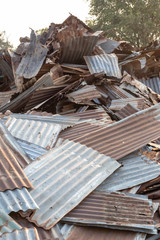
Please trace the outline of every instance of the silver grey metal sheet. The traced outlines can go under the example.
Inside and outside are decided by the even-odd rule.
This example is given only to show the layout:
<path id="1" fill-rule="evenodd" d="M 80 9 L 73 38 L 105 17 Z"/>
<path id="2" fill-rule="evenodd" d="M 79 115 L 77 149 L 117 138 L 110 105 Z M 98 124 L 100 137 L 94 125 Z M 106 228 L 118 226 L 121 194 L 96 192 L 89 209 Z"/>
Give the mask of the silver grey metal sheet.
<path id="1" fill-rule="evenodd" d="M 0 238 L 2 240 L 38 240 L 40 239 L 37 231 L 36 228 L 24 228 L 20 230 L 16 230 L 10 233 L 3 234 Z"/>
<path id="2" fill-rule="evenodd" d="M 39 158 L 39 160 L 35 161 L 25 168 L 25 172 L 32 183 L 34 187 L 34 189 L 30 191 L 31 195 L 39 206 L 39 209 L 29 217 L 29 220 L 46 229 L 50 229 L 67 213 L 76 206 L 91 192 L 121 165 L 113 159 L 104 155 L 100 154 L 96 151 L 81 144 L 66 140 L 62 145 L 50 151 L 46 154 Z"/>
<path id="3" fill-rule="evenodd" d="M 118 59 L 116 55 L 114 54 L 99 54 L 101 55 L 89 56 L 85 56 L 84 58 L 86 62 L 88 67 L 91 74 L 103 72 L 108 76 L 112 76 L 114 77 L 121 78 L 122 77 L 121 72 L 118 65 Z"/>
<path id="4" fill-rule="evenodd" d="M 5 124 L 8 129 L 13 136 L 21 139 L 35 144 L 48 149 L 52 148 L 56 141 L 59 134 L 61 130 L 61 125 L 57 124 L 39 121 L 30 120 L 20 119 L 13 118 L 9 117 Z"/>
<path id="5" fill-rule="evenodd" d="M 153 179 L 159 176 L 160 174 L 160 165 L 156 162 L 154 162 L 149 159 L 138 151 L 135 152 L 119 160 L 119 163 L 121 163 L 121 167 L 117 170 L 108 178 L 96 189 L 98 190 L 107 191 L 107 190 L 111 191 L 115 191 L 133 187 Z"/>
<path id="6" fill-rule="evenodd" d="M 59 223 L 55 225 L 58 225 L 59 229 L 60 229 L 61 233 L 63 236 L 64 240 L 67 239 L 67 238 L 72 231 L 72 228 L 75 226 L 71 225 L 70 225 L 62 223 Z"/>
<path id="7" fill-rule="evenodd" d="M 20 139 L 16 139 L 17 142 L 25 152 L 30 158 L 30 159 L 34 160 L 41 156 L 42 155 L 48 152 L 48 150 L 32 143 L 30 143 L 26 141 Z"/>
<path id="8" fill-rule="evenodd" d="M 138 80 L 148 87 L 150 88 L 155 92 L 159 94 L 160 94 L 160 77 L 153 77 L 155 78 L 150 78 L 144 79 L 146 78 L 138 79 Z"/>
<path id="9" fill-rule="evenodd" d="M 27 114 L 13 114 L 9 116 L 17 119 L 31 120 L 45 122 L 56 124 L 60 124 L 63 130 L 64 129 L 67 127 L 75 125 L 79 120 L 80 119 L 79 117 L 67 116 L 63 116 L 56 114 L 52 116 L 43 116 Z M 5 118 L 6 120 L 8 119 L 6 118 Z"/>
<path id="10" fill-rule="evenodd" d="M 2 210 L 0 208 L 0 236 L 5 233 L 13 232 L 13 231 L 17 229 L 18 230 L 22 229 L 21 228 L 21 226 L 14 221 L 11 217 Z"/>
<path id="11" fill-rule="evenodd" d="M 31 196 L 27 189 L 25 188 L 21 188 L 23 189 L 7 190 L 3 192 L 0 192 L 0 208 L 8 214 L 12 212 L 17 212 L 21 210 L 22 211 L 34 210 L 38 208 L 38 206 Z"/>

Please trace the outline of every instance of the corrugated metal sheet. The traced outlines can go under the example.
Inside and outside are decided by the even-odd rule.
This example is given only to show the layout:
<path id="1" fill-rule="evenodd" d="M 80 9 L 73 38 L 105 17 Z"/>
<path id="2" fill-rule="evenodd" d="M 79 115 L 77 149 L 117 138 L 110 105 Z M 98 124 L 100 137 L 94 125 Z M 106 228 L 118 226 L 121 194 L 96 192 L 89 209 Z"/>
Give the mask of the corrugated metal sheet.
<path id="1" fill-rule="evenodd" d="M 42 116 L 37 115 L 33 114 L 35 115 L 29 114 L 13 114 L 9 116 L 18 119 L 31 120 L 44 122 L 56 124 L 60 124 L 63 130 L 64 129 L 67 127 L 72 126 L 78 122 L 79 121 L 79 117 L 65 116 L 60 115 L 56 114 L 51 116 L 46 116 L 40 115 Z"/>
<path id="2" fill-rule="evenodd" d="M 152 78 L 149 78 L 145 79 L 147 78 L 138 79 L 138 80 L 148 87 L 150 88 L 155 92 L 159 94 L 160 94 L 160 77 L 156 77 Z"/>
<path id="3" fill-rule="evenodd" d="M 119 160 L 119 163 L 121 163 L 121 167 L 117 170 L 107 179 L 96 189 L 98 190 L 105 191 L 109 190 L 110 191 L 115 191 L 133 187 L 134 186 L 138 185 L 153 179 L 159 176 L 160 174 L 160 166 L 158 163 L 154 162 L 149 159 L 144 155 L 143 155 L 138 151 L 135 152 Z"/>
<path id="4" fill-rule="evenodd" d="M 83 56 L 89 55 L 92 53 L 94 46 L 95 46 L 98 39 L 98 37 L 96 36 L 82 36 L 84 37 L 79 37 L 67 39 L 65 43 L 65 47 L 64 45 L 63 50 L 62 56 L 60 60 L 61 63 L 69 63 L 80 64 L 84 62 Z"/>
<path id="5" fill-rule="evenodd" d="M 25 160 L 22 154 L 20 153 L 16 147 L 15 142 L 16 141 L 12 142 L 12 138 L 11 138 L 9 133 L 0 121 L 0 191 L 10 190 L 17 189 L 15 188 L 21 189 L 22 187 L 31 188 L 32 186 L 28 179 L 24 173 L 18 162 L 25 162 Z"/>
<path id="6" fill-rule="evenodd" d="M 14 232 L 10 233 L 3 234 L 2 238 L 1 236 L 0 239 L 3 240 L 40 240 L 37 230 L 34 228 L 26 229 L 28 228 L 24 228 L 20 230 L 15 230 Z"/>
<path id="7" fill-rule="evenodd" d="M 20 119 L 13 118 L 9 117 L 5 124 L 8 129 L 13 136 L 21 139 L 35 144 L 48 149 L 52 148 L 56 141 L 59 133 L 60 133 L 61 129 L 61 125 L 47 122 L 30 120 Z"/>
<path id="8" fill-rule="evenodd" d="M 114 54 L 99 54 L 101 55 L 89 56 L 85 56 L 84 58 L 91 74 L 103 72 L 108 76 L 112 76 L 114 77 L 121 78 L 122 77 L 121 72 L 118 65 L 118 59 L 116 55 Z"/>
<path id="9" fill-rule="evenodd" d="M 13 232 L 13 231 L 17 229 L 18 230 L 22 229 L 21 228 L 21 226 L 16 223 L 13 219 L 2 210 L 0 208 L 0 236 L 5 233 Z"/>
<path id="10" fill-rule="evenodd" d="M 15 112 L 22 108 L 27 102 L 30 97 L 34 91 L 42 86 L 42 85 L 47 83 L 48 82 L 53 81 L 49 73 L 48 73 L 44 75 L 39 79 L 37 81 L 34 85 L 19 95 L 14 99 L 7 104 L 3 106 L 0 107 L 0 112 L 4 112 L 3 113 L 8 110 L 12 110 L 10 111 Z"/>
<path id="11" fill-rule="evenodd" d="M 48 152 L 48 150 L 32 143 L 30 143 L 26 141 L 24 141 L 20 139 L 16 139 L 19 144 L 26 153 L 30 158 L 30 159 L 34 160 L 36 159 L 42 155 Z"/>
<path id="12" fill-rule="evenodd" d="M 73 227 L 73 225 L 64 224 L 62 223 L 59 223 L 55 225 L 58 225 L 61 232 L 63 236 L 64 240 L 66 240 L 71 232 Z M 78 237 L 80 236 L 78 235 L 77 235 Z"/>
<path id="13" fill-rule="evenodd" d="M 66 95 L 70 101 L 81 104 L 83 103 L 87 103 L 85 102 L 88 101 L 92 100 L 96 98 L 100 98 L 101 96 L 101 95 L 94 85 L 88 85 L 86 86 L 85 86 L 78 90 L 73 92 Z"/>
<path id="14" fill-rule="evenodd" d="M 10 91 L 0 92 L 0 105 L 2 106 L 6 104 L 10 101 L 11 96 L 16 92 L 16 90 L 12 90 Z"/>
<path id="15" fill-rule="evenodd" d="M 75 239 L 82 240 L 145 240 L 146 238 L 146 234 L 144 233 L 136 233 L 128 231 L 116 230 L 114 228 L 114 231 L 109 229 L 102 228 L 88 227 L 84 227 L 74 226 L 71 232 L 67 238 L 64 239 L 67 240 L 77 240 Z"/>
<path id="16" fill-rule="evenodd" d="M 47 154 L 40 157 L 40 161 L 34 161 L 33 163 L 26 167 L 25 172 L 31 181 L 35 188 L 30 191 L 31 195 L 34 199 L 40 208 L 33 214 L 29 218 L 29 220 L 46 229 L 49 229 L 53 226 L 68 212 L 76 206 L 92 191 L 101 183 L 120 166 L 115 160 L 100 154 L 92 149 L 82 145 L 66 140 L 61 146 L 54 149 L 48 152 Z"/>
<path id="17" fill-rule="evenodd" d="M 62 221 L 68 222 L 72 222 L 86 225 L 99 226 L 106 228 L 120 229 L 124 230 L 128 230 L 140 232 L 151 233 L 156 234 L 157 232 L 156 226 L 154 224 L 151 207 L 152 205 L 152 201 L 147 199 L 145 196 L 128 194 L 120 193 L 113 193 L 97 192 L 95 191 L 87 197 L 75 208 L 64 217 Z"/>
<path id="18" fill-rule="evenodd" d="M 121 119 L 125 118 L 139 111 L 139 109 L 135 108 L 133 105 L 129 104 L 128 104 L 120 110 L 115 113 L 118 118 Z"/>
<path id="19" fill-rule="evenodd" d="M 101 124 L 89 122 L 83 122 L 79 124 L 76 124 L 75 126 L 68 128 L 64 130 L 59 134 L 59 138 L 67 139 L 73 141 L 78 137 L 84 136 L 84 135 L 94 131 L 102 129 L 107 127 L 109 125 L 105 123 L 105 126 L 103 123 L 103 125 Z"/>
<path id="20" fill-rule="evenodd" d="M 24 228 L 36 228 L 37 231 L 40 239 L 41 240 L 64 240 L 62 236 L 61 231 L 60 233 L 56 227 L 55 227 L 49 230 L 45 230 L 42 228 L 38 227 L 33 223 L 29 222 L 26 218 L 22 218 L 19 213 L 12 212 L 10 215 L 14 220 Z M 56 225 L 57 227 L 57 224 Z M 59 239 L 58 238 L 59 236 Z"/>
<path id="21" fill-rule="evenodd" d="M 120 99 L 112 100 L 111 104 L 109 108 L 111 109 L 109 110 L 113 110 L 115 111 L 119 110 L 124 107 L 128 104 L 132 104 L 135 107 L 142 110 L 146 108 L 145 105 L 146 107 L 145 100 L 142 98 L 129 98 L 125 99 Z"/>
<path id="22" fill-rule="evenodd" d="M 4 210 L 7 214 L 11 213 L 12 212 L 17 212 L 21 210 L 21 211 L 34 210 L 38 208 L 38 206 L 35 202 L 26 188 L 21 188 L 23 189 L 17 189 L 10 191 L 12 190 L 7 190 L 4 192 L 0 192 L 0 209 Z"/>
<path id="23" fill-rule="evenodd" d="M 96 109 L 92 110 L 87 110 L 83 112 L 78 112 L 70 114 L 67 114 L 67 116 L 79 117 L 81 122 L 81 120 L 93 119 L 97 120 L 101 120 L 105 122 L 112 122 L 111 118 L 110 117 L 104 110 L 105 109 Z"/>
<path id="24" fill-rule="evenodd" d="M 119 159 L 124 156 L 136 150 L 145 145 L 151 141 L 158 138 L 160 135 L 160 103 L 154 106 L 134 114 L 118 122 L 111 124 L 107 128 L 99 130 L 92 132 L 74 140 L 76 142 L 80 142 L 80 143 L 92 148 L 103 154 L 110 156 L 116 159 Z"/>
<path id="25" fill-rule="evenodd" d="M 53 86 L 49 87 L 38 89 L 34 92 L 32 96 L 27 103 L 25 107 L 25 111 L 27 111 L 31 109 L 41 103 L 49 98 L 55 94 L 63 88 L 61 87 L 56 86 Z"/>

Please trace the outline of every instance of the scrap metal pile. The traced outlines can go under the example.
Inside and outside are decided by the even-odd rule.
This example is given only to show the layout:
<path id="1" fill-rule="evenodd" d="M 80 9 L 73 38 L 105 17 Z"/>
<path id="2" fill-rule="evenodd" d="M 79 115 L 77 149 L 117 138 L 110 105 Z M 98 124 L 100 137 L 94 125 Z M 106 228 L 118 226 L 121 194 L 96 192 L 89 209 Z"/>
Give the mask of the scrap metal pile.
<path id="1" fill-rule="evenodd" d="M 30 38 L 26 37 L 20 39 L 20 44 L 14 52 L 0 50 L 0 175 L 0 239 L 7 240 L 39 240 L 57 240 L 108 240 L 112 239 L 129 240 L 160 239 L 160 143 L 160 45 L 157 41 L 142 49 L 135 49 L 128 42 L 109 40 L 102 31 L 95 32 L 72 14 L 61 24 L 51 24 L 49 28 L 39 36 L 32 29 Z"/>

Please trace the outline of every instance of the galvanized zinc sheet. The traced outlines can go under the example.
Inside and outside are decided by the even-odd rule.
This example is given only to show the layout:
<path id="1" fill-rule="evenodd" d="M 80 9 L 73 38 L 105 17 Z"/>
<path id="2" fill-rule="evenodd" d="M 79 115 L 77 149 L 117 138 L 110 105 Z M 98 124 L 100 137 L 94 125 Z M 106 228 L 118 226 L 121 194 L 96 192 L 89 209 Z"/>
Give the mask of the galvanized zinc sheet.
<path id="1" fill-rule="evenodd" d="M 136 150 L 145 145 L 151 141 L 158 138 L 160 135 L 160 104 L 157 105 L 136 113 L 118 122 L 111 124 L 107 128 L 94 131 L 81 137 L 74 140 L 76 142 L 80 142 L 80 143 L 92 148 L 103 154 L 110 156 L 116 159 L 119 159 L 124 156 Z"/>
<path id="2" fill-rule="evenodd" d="M 22 229 L 21 228 L 21 226 L 16 223 L 13 219 L 2 210 L 0 208 L 0 236 L 5 233 L 13 232 L 13 231 L 17 229 L 18 230 Z"/>
<path id="3" fill-rule="evenodd" d="M 48 149 L 52 148 L 55 143 L 59 133 L 60 133 L 61 129 L 61 125 L 47 122 L 30 120 L 20 119 L 13 118 L 9 117 L 5 124 L 8 129 L 13 136 L 21 139 L 35 144 Z"/>
<path id="4" fill-rule="evenodd" d="M 64 239 L 67 240 L 74 240 L 78 239 L 79 240 L 145 240 L 147 234 L 143 233 L 137 233 L 129 231 L 115 230 L 114 228 L 114 231 L 110 229 L 100 228 L 96 227 L 87 227 L 73 226 L 70 233 L 67 238 Z"/>
<path id="5" fill-rule="evenodd" d="M 121 78 L 122 77 L 121 72 L 118 65 L 118 59 L 116 55 L 114 54 L 99 54 L 101 55 L 89 56 L 85 56 L 84 58 L 91 74 L 103 72 L 108 76 L 112 76 L 114 77 Z"/>
<path id="6" fill-rule="evenodd" d="M 13 138 L 8 131 L 4 125 L 0 122 L 0 191 L 10 190 L 17 189 L 15 188 L 21 189 L 22 187 L 31 188 L 32 186 L 28 179 L 24 173 L 18 162 L 25 162 L 24 156 L 19 151 L 16 146 L 15 141 L 16 140 L 12 141 Z"/>
<path id="7" fill-rule="evenodd" d="M 50 151 L 44 155 L 38 160 L 26 167 L 25 172 L 31 181 L 35 189 L 30 191 L 31 195 L 34 199 L 38 205 L 40 209 L 39 209 L 29 217 L 29 221 L 36 223 L 36 225 L 41 226 L 46 229 L 49 229 L 53 226 L 68 212 L 76 206 L 92 191 L 110 175 L 121 165 L 115 161 L 115 160 L 100 154 L 92 149 L 82 145 L 81 144 L 66 140 L 61 146 L 54 149 Z"/>
<path id="8" fill-rule="evenodd" d="M 17 142 L 26 153 L 30 158 L 31 160 L 35 160 L 36 159 L 42 155 L 48 152 L 48 150 L 32 143 L 30 143 L 26 141 L 19 139 L 16 138 L 16 140 Z"/>
<path id="9" fill-rule="evenodd" d="M 84 36 L 82 37 L 70 38 L 66 40 L 65 45 L 63 48 L 63 51 L 62 56 L 60 60 L 61 63 L 70 63 L 79 64 L 83 63 L 83 56 L 88 55 L 89 55 L 92 53 L 94 46 L 95 46 L 98 39 L 98 37 L 96 36 Z"/>
<path id="10" fill-rule="evenodd" d="M 147 199 L 147 197 L 139 195 L 119 193 L 110 193 L 94 191 L 87 197 L 75 208 L 65 216 L 62 221 L 73 223 L 71 222 L 87 225 L 94 226 L 98 226 L 106 228 L 129 230 L 138 232 L 142 232 L 156 234 L 157 230 L 153 220 L 152 207 L 152 201 Z"/>
<path id="11" fill-rule="evenodd" d="M 159 176 L 160 174 L 160 165 L 156 162 L 154 162 L 149 159 L 144 155 L 141 154 L 140 151 L 136 151 L 136 152 L 129 155 L 119 160 L 119 163 L 121 163 L 121 167 L 117 170 L 108 178 L 97 188 L 97 190 L 106 191 L 115 191 L 133 187 L 153 179 Z"/>
<path id="12" fill-rule="evenodd" d="M 126 118 L 127 117 L 139 111 L 139 109 L 138 109 L 131 104 L 128 104 L 120 110 L 115 113 L 116 116 L 120 119 Z"/>
<path id="13" fill-rule="evenodd" d="M 39 116 L 37 113 L 37 115 L 33 114 L 35 115 L 29 114 L 13 114 L 9 116 L 18 119 L 31 120 L 44 122 L 56 124 L 60 124 L 63 130 L 64 129 L 67 127 L 72 126 L 78 122 L 79 121 L 79 117 L 65 116 L 60 115 L 56 114 L 51 116 L 42 116 L 44 115 Z"/>
<path id="14" fill-rule="evenodd" d="M 20 230 L 16 230 L 11 233 L 7 233 L 2 235 L 0 238 L 2 240 L 40 240 L 38 233 L 36 229 L 36 228 L 24 228 Z"/>
<path id="15" fill-rule="evenodd" d="M 22 189 L 17 189 L 10 191 L 12 190 L 7 190 L 4 192 L 0 192 L 0 208 L 8 214 L 12 212 L 24 211 L 24 212 L 28 210 L 34 210 L 38 208 L 38 206 L 31 196 L 27 189 L 23 187 Z"/>
<path id="16" fill-rule="evenodd" d="M 153 77 L 155 78 L 150 78 L 144 79 L 146 78 L 138 79 L 138 80 L 148 87 L 150 88 L 155 92 L 159 94 L 160 94 L 160 78 L 158 77 Z"/>

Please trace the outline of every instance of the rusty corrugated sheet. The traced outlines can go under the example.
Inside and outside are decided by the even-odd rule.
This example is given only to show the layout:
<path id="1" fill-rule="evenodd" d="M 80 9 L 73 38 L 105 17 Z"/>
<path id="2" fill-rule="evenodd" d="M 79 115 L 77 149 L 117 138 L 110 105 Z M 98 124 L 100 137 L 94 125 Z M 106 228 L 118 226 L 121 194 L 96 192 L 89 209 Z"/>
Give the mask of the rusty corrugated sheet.
<path id="1" fill-rule="evenodd" d="M 114 54 L 99 54 L 101 55 L 90 56 L 86 56 L 85 54 L 84 58 L 91 74 L 103 72 L 108 76 L 110 76 L 120 78 L 122 77 L 121 72 L 118 65 L 118 59 L 116 55 Z"/>
<path id="2" fill-rule="evenodd" d="M 147 197 L 139 195 L 119 193 L 113 193 L 99 192 L 95 191 L 87 197 L 75 208 L 64 217 L 61 221 L 67 222 L 87 225 L 108 228 L 127 230 L 156 234 L 157 230 L 153 220 L 152 207 L 152 201 L 147 199 Z"/>
<path id="3" fill-rule="evenodd" d="M 82 36 L 84 37 L 79 37 L 67 39 L 65 43 L 65 47 L 64 45 L 63 50 L 62 56 L 60 60 L 61 63 L 70 63 L 79 64 L 83 63 L 83 56 L 89 55 L 92 53 L 94 46 L 95 46 L 98 39 L 98 37 L 96 36 Z"/>
<path id="4" fill-rule="evenodd" d="M 71 232 L 65 240 L 104 240 L 145 240 L 146 238 L 146 234 L 144 233 L 136 233 L 129 231 L 112 230 L 103 228 L 87 227 L 74 226 L 71 231 Z"/>
<path id="5" fill-rule="evenodd" d="M 2 106 L 6 104 L 10 101 L 11 96 L 16 92 L 16 90 L 12 90 L 10 91 L 0 92 L 0 106 Z"/>
<path id="6" fill-rule="evenodd" d="M 100 98 L 101 96 L 101 95 L 94 85 L 89 85 L 85 86 L 78 90 L 73 92 L 66 95 L 70 101 L 81 104 L 85 104 L 87 100 L 88 101 L 93 100 L 93 99 Z"/>
<path id="7" fill-rule="evenodd" d="M 76 206 L 91 192 L 120 166 L 115 160 L 100 154 L 92 149 L 82 145 L 81 144 L 66 140 L 60 147 L 55 148 L 44 155 L 26 167 L 25 172 L 33 184 L 35 189 L 31 190 L 30 193 L 33 198 L 36 202 L 40 208 L 36 212 L 29 216 L 29 221 L 36 223 L 37 226 L 41 226 L 46 229 L 50 229 L 67 213 Z"/>
<path id="8" fill-rule="evenodd" d="M 133 105 L 129 104 L 127 104 L 127 105 L 115 113 L 116 116 L 120 119 L 126 118 L 127 117 L 139 111 L 139 109 L 135 108 Z"/>
<path id="9" fill-rule="evenodd" d="M 28 89 L 19 95 L 14 99 L 7 104 L 3 106 L 0 107 L 0 112 L 4 112 L 8 110 L 11 110 L 13 112 L 18 112 L 19 110 L 20 109 L 26 104 L 28 100 L 36 89 L 40 88 L 42 85 L 48 83 L 46 82 L 50 82 L 53 81 L 50 75 L 50 73 L 48 73 L 44 75 L 39 79 L 38 79 L 36 83 Z"/>
<path id="10" fill-rule="evenodd" d="M 12 142 L 12 136 L 10 139 L 10 134 L 0 121 L 0 191 L 11 190 L 16 189 L 16 188 L 20 189 L 23 187 L 30 188 L 33 186 L 32 185 L 24 173 L 18 162 L 25 162 L 24 156 L 20 153 L 16 147 L 14 142 Z"/>
<path id="11" fill-rule="evenodd" d="M 66 115 L 68 116 L 79 117 L 81 121 L 82 120 L 93 119 L 99 120 L 110 121 L 110 122 L 112 121 L 109 115 L 102 109 L 95 109 L 93 110 L 87 110 L 84 112 L 80 112 L 69 114 Z"/>
<path id="12" fill-rule="evenodd" d="M 128 98 L 126 99 L 118 99 L 112 100 L 111 104 L 109 108 L 111 109 L 109 110 L 113 110 L 116 111 L 121 109 L 127 105 L 128 104 L 130 104 L 136 108 L 140 109 L 141 110 L 145 109 L 146 108 L 149 106 L 146 107 L 145 100 L 146 99 L 140 98 Z"/>
<path id="13" fill-rule="evenodd" d="M 110 156 L 116 159 L 119 159 L 124 156 L 136 150 L 145 145 L 151 141 L 158 138 L 160 135 L 160 103 L 154 106 L 134 114 L 118 122 L 111 124 L 107 128 L 99 130 L 92 132 L 74 140 L 75 142 L 79 142 L 98 151 L 103 154 Z"/>
<path id="14" fill-rule="evenodd" d="M 145 79 L 147 78 L 138 79 L 138 80 L 148 87 L 152 89 L 152 90 L 158 94 L 160 94 L 160 77 L 156 77 L 152 78 L 149 78 Z"/>
<path id="15" fill-rule="evenodd" d="M 36 228 L 24 228 L 20 230 L 16 230 L 10 233 L 6 233 L 1 236 L 0 239 L 3 240 L 40 240 L 38 233 L 36 229 Z"/>
<path id="16" fill-rule="evenodd" d="M 106 123 L 102 125 L 103 124 L 98 124 L 98 121 L 97 123 L 87 122 L 83 122 L 79 124 L 76 124 L 75 126 L 68 128 L 64 130 L 59 134 L 59 138 L 67 139 L 70 140 L 74 141 L 74 139 L 76 139 L 78 137 L 84 136 L 84 135 L 94 131 L 102 129 L 107 127 L 109 125 L 107 124 Z"/>
<path id="17" fill-rule="evenodd" d="M 56 86 L 53 86 L 49 87 L 38 89 L 34 92 L 32 96 L 27 103 L 25 107 L 25 111 L 27 111 L 31 109 L 41 103 L 49 98 L 55 94 L 63 88 L 61 87 Z"/>

